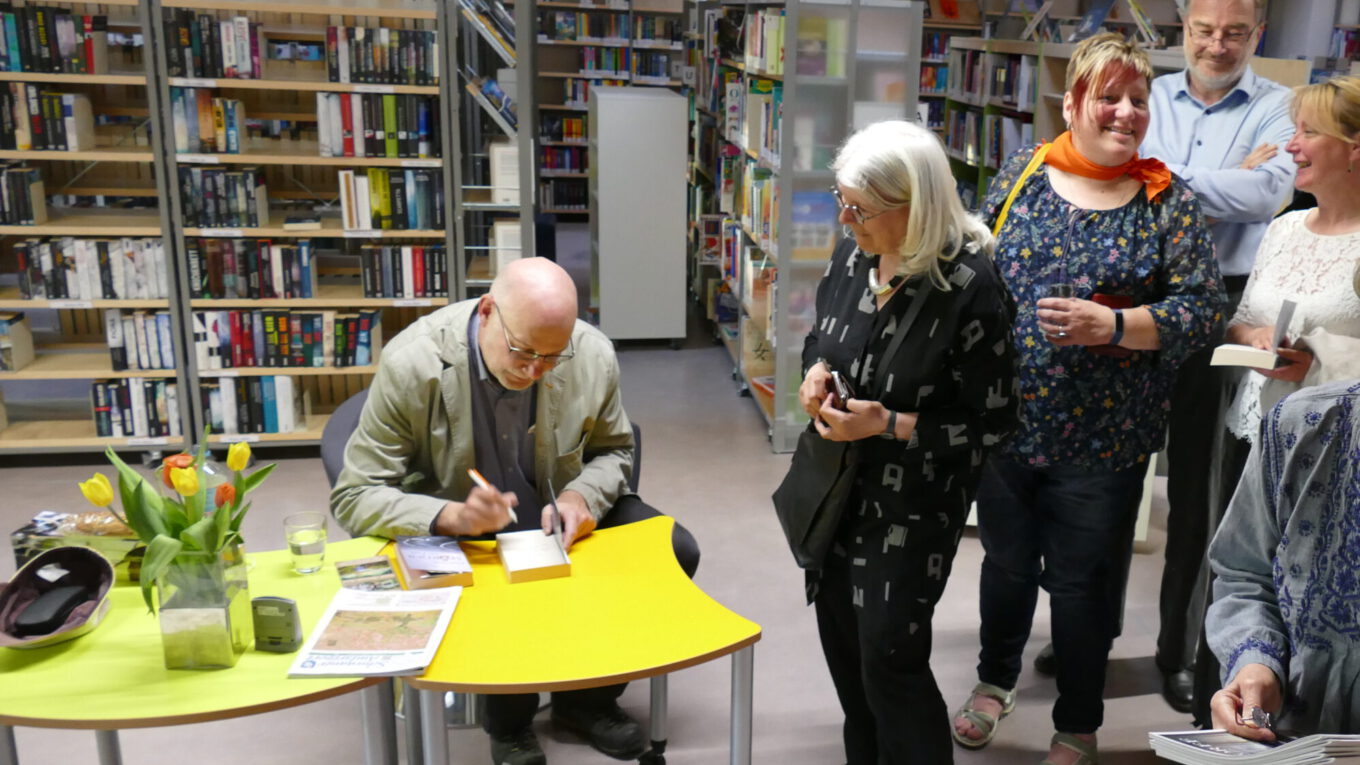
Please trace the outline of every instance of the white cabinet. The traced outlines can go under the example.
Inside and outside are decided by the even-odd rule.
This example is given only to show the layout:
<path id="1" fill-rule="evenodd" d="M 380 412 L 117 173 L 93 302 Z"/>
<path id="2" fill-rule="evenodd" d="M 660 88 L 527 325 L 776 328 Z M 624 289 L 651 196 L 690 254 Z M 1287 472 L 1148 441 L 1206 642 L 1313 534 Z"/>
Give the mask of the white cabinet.
<path id="1" fill-rule="evenodd" d="M 591 127 L 589 169 L 592 263 L 592 303 L 598 310 L 599 326 L 612 340 L 684 338 L 686 327 L 686 220 L 687 104 L 685 98 L 668 90 L 600 86 L 591 90 L 588 123 Z"/>

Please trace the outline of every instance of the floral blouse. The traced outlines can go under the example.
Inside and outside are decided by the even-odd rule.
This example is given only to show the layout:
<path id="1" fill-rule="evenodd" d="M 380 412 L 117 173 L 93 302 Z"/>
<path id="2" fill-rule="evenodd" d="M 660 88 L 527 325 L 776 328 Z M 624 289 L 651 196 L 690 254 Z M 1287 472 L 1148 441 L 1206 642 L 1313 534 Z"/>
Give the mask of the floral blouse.
<path id="1" fill-rule="evenodd" d="M 1003 451 L 1029 467 L 1069 466 L 1085 469 L 1125 469 L 1140 463 L 1162 447 L 1175 370 L 1189 355 L 1207 344 L 1226 301 L 1208 230 L 1193 192 L 1179 177 L 1153 201 L 1141 192 L 1120 208 L 1093 211 L 1073 206 L 1054 191 L 1042 166 L 1029 177 L 1013 203 L 997 241 L 996 262 L 1019 307 L 1014 333 L 1021 371 L 1021 428 L 1003 445 Z M 1123 357 L 1095 353 L 1087 346 L 1058 347 L 1049 342 L 1037 325 L 1036 304 L 1051 283 L 1074 283 L 1079 299 L 1098 294 L 1121 296 L 1152 311 L 1161 347 L 1154 351 L 1135 351 Z M 991 183 L 982 211 L 984 220 L 993 225 L 1007 196 L 1037 147 L 1028 147 L 1011 156 Z"/>

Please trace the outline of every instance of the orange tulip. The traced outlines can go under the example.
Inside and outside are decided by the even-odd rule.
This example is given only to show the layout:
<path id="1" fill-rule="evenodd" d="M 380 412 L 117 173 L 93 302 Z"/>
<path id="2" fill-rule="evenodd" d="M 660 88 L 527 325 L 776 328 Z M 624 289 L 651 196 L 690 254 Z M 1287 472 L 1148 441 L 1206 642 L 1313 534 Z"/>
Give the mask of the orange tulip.
<path id="1" fill-rule="evenodd" d="M 162 467 L 162 473 L 163 481 L 167 488 L 174 489 L 175 487 L 172 481 L 171 474 L 171 470 L 177 468 L 183 469 L 192 467 L 194 460 L 192 455 L 185 453 L 180 453 L 165 458 Z"/>
<path id="2" fill-rule="evenodd" d="M 229 483 L 223 483 L 218 486 L 215 493 L 215 507 L 220 508 L 226 507 L 232 503 L 236 496 L 236 491 L 233 485 Z"/>

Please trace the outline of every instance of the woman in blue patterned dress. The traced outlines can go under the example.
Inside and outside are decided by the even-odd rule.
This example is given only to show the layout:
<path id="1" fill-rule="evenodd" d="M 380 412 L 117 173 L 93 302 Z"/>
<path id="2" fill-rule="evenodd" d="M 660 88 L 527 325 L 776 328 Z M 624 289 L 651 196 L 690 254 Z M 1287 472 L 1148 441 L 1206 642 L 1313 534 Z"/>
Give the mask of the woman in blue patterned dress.
<path id="1" fill-rule="evenodd" d="M 991 455 L 978 491 L 979 530 L 985 553 L 981 576 L 981 646 L 977 686 L 954 720 L 954 740 L 968 748 L 980 748 L 994 737 L 998 720 L 1010 711 L 1040 586 L 1049 592 L 1059 695 L 1052 713 L 1055 731 L 1047 761 L 1059 765 L 1097 762 L 1095 734 L 1102 722 L 1105 667 L 1118 616 L 1107 591 L 1124 573 L 1148 458 L 1162 446 L 1174 370 L 1191 353 L 1206 344 L 1225 301 L 1208 231 L 1192 191 L 1156 160 L 1138 159 L 1137 150 L 1147 129 L 1151 67 L 1144 51 L 1114 35 L 1099 35 L 1078 45 L 1068 66 L 1063 111 L 1070 128 L 1051 144 L 1023 149 L 1007 161 L 989 189 L 983 213 L 999 229 L 996 261 L 1019 306 L 1014 335 L 1021 368 L 1021 428 Z M 1060 283 L 1072 297 L 1048 297 Z"/>

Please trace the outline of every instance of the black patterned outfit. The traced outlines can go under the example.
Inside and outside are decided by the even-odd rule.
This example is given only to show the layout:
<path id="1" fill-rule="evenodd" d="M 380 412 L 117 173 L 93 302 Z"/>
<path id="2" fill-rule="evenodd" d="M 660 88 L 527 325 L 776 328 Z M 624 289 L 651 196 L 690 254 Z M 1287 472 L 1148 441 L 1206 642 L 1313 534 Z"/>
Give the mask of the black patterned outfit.
<path id="1" fill-rule="evenodd" d="M 952 290 L 933 289 L 886 371 L 876 369 L 922 282 L 908 282 L 879 309 L 866 281 L 878 257 L 863 255 L 849 238 L 838 246 L 817 292 L 817 320 L 802 352 L 805 370 L 820 359 L 849 377 L 862 397 L 876 389 L 875 375 L 887 375 L 881 402 L 891 411 L 920 414 L 910 442 L 872 437 L 860 441 L 858 477 L 835 543 L 822 571 L 809 574 L 809 591 L 815 604 L 823 649 L 846 717 L 844 734 L 848 765 L 953 762 L 947 710 L 929 666 L 932 610 L 942 594 L 987 450 L 1014 426 L 1018 412 L 1017 377 L 1011 333 L 1012 301 L 988 256 L 966 250 L 944 268 Z"/>

